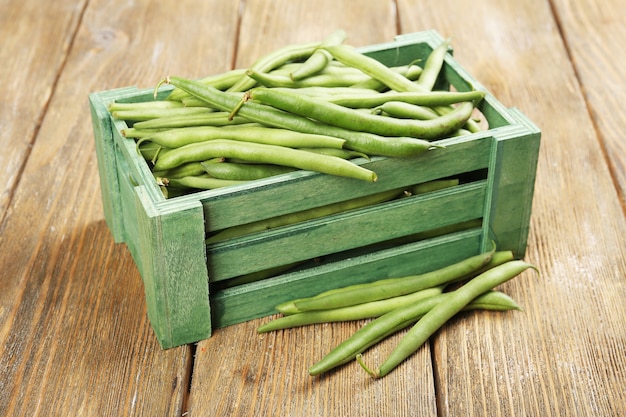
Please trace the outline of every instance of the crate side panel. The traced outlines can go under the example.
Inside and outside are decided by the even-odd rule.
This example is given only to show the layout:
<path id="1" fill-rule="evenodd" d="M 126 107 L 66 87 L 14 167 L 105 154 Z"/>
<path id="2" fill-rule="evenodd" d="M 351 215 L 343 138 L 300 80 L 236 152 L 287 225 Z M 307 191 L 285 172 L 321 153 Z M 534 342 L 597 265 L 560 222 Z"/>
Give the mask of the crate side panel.
<path id="1" fill-rule="evenodd" d="M 208 251 L 210 278 L 216 280 L 247 274 L 255 271 L 293 263 L 407 236 L 482 217 L 484 211 L 485 181 L 421 196 L 412 196 L 366 208 L 284 227 L 251 236 L 245 239 L 237 239 L 230 243 L 218 245 Z"/>
<path id="2" fill-rule="evenodd" d="M 497 237 L 500 248 L 513 251 L 517 257 L 522 258 L 525 254 L 530 224 L 533 197 L 541 135 L 539 130 L 518 112 L 517 116 L 520 122 L 516 129 L 511 129 L 511 133 L 497 138 L 497 163 L 494 169 L 494 189 L 491 205 L 490 228 Z"/>
<path id="3" fill-rule="evenodd" d="M 115 145 L 115 151 L 118 156 L 118 179 L 121 210 L 120 221 L 123 222 L 123 239 L 137 266 L 142 276 L 145 272 L 140 228 L 143 224 L 138 217 L 144 210 L 140 205 L 141 203 L 136 197 L 136 183 L 131 174 L 126 161 L 121 154 L 118 147 Z"/>
<path id="4" fill-rule="evenodd" d="M 261 181 L 245 186 L 212 191 L 199 196 L 203 201 L 208 231 L 220 230 L 225 228 L 330 204 L 384 191 L 408 186 L 488 167 L 491 139 L 486 132 L 462 138 L 456 138 L 445 142 L 445 148 L 433 150 L 423 155 L 412 158 L 377 158 L 362 165 L 377 172 L 379 179 L 376 183 L 366 183 L 362 181 L 319 174 L 300 173 Z"/>
<path id="5" fill-rule="evenodd" d="M 311 296 L 329 289 L 386 278 L 407 276 L 434 270 L 477 254 L 480 250 L 481 235 L 479 231 L 469 231 L 445 237 L 403 246 L 358 257 L 296 273 L 288 274 L 259 282 L 217 292 L 211 295 L 214 328 L 219 328 L 276 313 L 274 307 L 280 303 L 297 298 Z"/>
<path id="6" fill-rule="evenodd" d="M 139 247 L 143 264 L 143 274 L 149 318 L 162 348 L 168 348 L 198 341 L 209 337 L 211 333 L 211 326 L 208 281 L 204 240 L 203 211 L 199 202 L 174 212 L 162 213 L 157 210 L 144 186 L 136 187 L 137 208 Z"/>
<path id="7" fill-rule="evenodd" d="M 106 94 L 93 93 L 89 95 L 89 99 L 95 144 L 104 214 L 107 225 L 113 236 L 115 243 L 123 242 L 123 225 L 119 186 L 117 179 L 117 164 L 116 155 L 113 142 L 113 134 L 110 116 L 101 96 Z"/>

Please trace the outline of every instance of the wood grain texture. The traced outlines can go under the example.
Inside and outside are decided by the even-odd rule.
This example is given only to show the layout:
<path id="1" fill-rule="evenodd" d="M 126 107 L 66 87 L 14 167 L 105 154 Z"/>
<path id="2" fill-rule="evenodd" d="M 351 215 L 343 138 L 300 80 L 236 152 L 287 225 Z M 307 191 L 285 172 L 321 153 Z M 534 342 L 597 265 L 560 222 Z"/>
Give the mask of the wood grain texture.
<path id="1" fill-rule="evenodd" d="M 124 246 L 115 246 L 103 222 L 92 130 L 86 98 L 90 92 L 130 85 L 151 86 L 170 71 L 188 74 L 225 70 L 233 47 L 229 42 L 213 45 L 216 61 L 206 60 L 201 49 L 171 47 L 171 39 L 177 39 L 178 45 L 191 45 L 196 33 L 179 30 L 191 21 L 206 25 L 214 18 L 214 35 L 224 30 L 226 40 L 233 40 L 236 26 L 236 4 L 222 2 L 188 1 L 177 5 L 177 14 L 164 4 L 121 2 L 91 2 L 85 13 L 35 140 L 20 182 L 2 226 L 0 264 L 2 275 L 0 282 L 0 415 L 181 415 L 188 387 L 191 358 L 190 346 L 162 352 L 147 319 L 144 290 L 136 267 Z M 15 132 L 23 121 L 31 122 L 40 109 L 31 101 L 30 114 L 8 120 L 7 131 Z M 2 75 L 2 80 L 10 92 L 25 88 L 23 79 Z M 76 4 L 65 1 L 60 10 L 71 10 Z M 12 166 L 2 165 L 6 177 L 13 174 Z M 43 61 L 50 51 L 37 51 Z M 41 79 L 49 90 L 53 86 L 50 80 Z M 34 20 L 29 28 L 37 30 L 39 22 Z M 56 38 L 49 37 L 50 46 L 56 47 Z M 18 10 L 18 2 L 12 2 L 13 9 Z M 8 35 L 10 42 L 21 40 Z M 44 17 L 56 19 L 53 13 Z"/>
<path id="2" fill-rule="evenodd" d="M 20 179 L 20 175 L 46 111 L 56 81 L 62 69 L 84 7 L 85 1 L 66 2 L 56 7 L 42 7 L 40 2 L 33 0 L 3 2 L 0 18 L 0 37 L 2 44 L 0 51 L 0 78 L 4 85 L 4 95 L 9 99 L 0 109 L 0 141 L 3 151 L 0 155 L 0 163 L 5 173 L 0 190 L 0 220 L 4 217 L 15 187 Z"/>
<path id="3" fill-rule="evenodd" d="M 512 314 L 501 320 L 499 315 L 469 315 L 441 333 L 435 343 L 434 358 L 440 415 L 617 415 L 624 412 L 624 394 L 615 384 L 624 379 L 625 357 L 618 354 L 626 334 L 620 318 L 626 315 L 623 299 L 626 295 L 622 270 L 626 267 L 623 241 L 625 222 L 607 165 L 598 147 L 598 138 L 584 102 L 583 89 L 579 84 L 548 4 L 541 1 L 506 3 L 491 1 L 470 4 L 457 1 L 441 1 L 441 8 L 452 11 L 445 17 L 435 9 L 416 14 L 420 2 L 402 1 L 399 7 L 403 30 L 408 31 L 434 25 L 443 33 L 454 37 L 455 56 L 479 80 L 506 104 L 518 107 L 543 130 L 527 259 L 541 269 L 541 277 L 528 273 L 502 287 L 526 309 L 525 313 Z"/>
<path id="4" fill-rule="evenodd" d="M 305 415 L 310 416 L 405 415 L 436 416 L 429 348 L 422 349 L 398 372 L 381 381 L 373 381 L 355 361 L 323 375 L 314 377 L 308 376 L 307 369 L 337 344 L 354 333 L 366 321 L 352 322 L 344 325 L 324 324 L 261 335 L 256 334 L 256 328 L 267 318 L 216 330 L 212 338 L 198 344 L 189 412 L 192 416 L 215 415 L 246 416 Z M 379 363 L 400 339 L 397 334 L 366 353 L 368 363 Z M 232 341 L 235 337 L 244 349 L 233 349 Z"/>
<path id="5" fill-rule="evenodd" d="M 259 57 L 272 51 L 276 48 L 286 45 L 319 41 L 336 29 L 344 29 L 348 36 L 346 42 L 357 47 L 389 41 L 397 34 L 395 8 L 394 2 L 389 0 L 373 2 L 368 0 L 344 1 L 322 0 L 316 2 L 314 7 L 301 1 L 278 1 L 246 0 L 241 23 L 241 27 L 235 67 L 245 67 L 250 65 Z"/>
<path id="6" fill-rule="evenodd" d="M 626 38 L 626 18 L 623 12 L 624 4 L 618 0 L 608 2 L 588 1 L 569 2 L 556 0 L 554 4 L 555 15 L 586 99 L 589 111 L 600 141 L 599 145 L 606 153 L 608 163 L 617 186 L 623 208 L 626 213 L 626 164 L 623 156 L 626 152 L 626 144 L 623 133 L 626 128 L 626 111 L 620 99 L 626 92 L 626 78 L 623 64 L 626 59 L 626 53 L 620 41 Z"/>
<path id="7" fill-rule="evenodd" d="M 626 414 L 625 310 L 626 274 L 624 202 L 623 101 L 624 34 L 622 6 L 619 1 L 476 1 L 444 0 L 426 4 L 416 0 L 379 1 L 325 0 L 318 2 L 276 0 L 148 2 L 62 0 L 47 8 L 36 1 L 4 1 L 0 29 L 2 40 L 0 78 L 9 99 L 0 110 L 3 179 L 0 213 L 5 213 L 0 234 L 0 415 L 33 416 L 101 415 L 140 416 L 270 415 L 613 416 Z M 476 312 L 459 315 L 426 346 L 384 379 L 373 382 L 354 362 L 322 377 L 308 377 L 306 368 L 365 322 L 321 325 L 257 336 L 261 319 L 217 330 L 213 337 L 196 345 L 161 351 L 148 321 L 141 278 L 125 245 L 114 245 L 103 219 L 87 93 L 129 86 L 150 87 L 167 73 L 195 77 L 250 64 L 254 58 L 288 43 L 314 41 L 341 26 L 355 46 L 391 41 L 395 34 L 434 29 L 453 38 L 455 58 L 505 105 L 518 107 L 543 130 L 527 260 L 539 266 L 541 275 L 528 272 L 501 288 L 524 307 L 524 312 L 491 313 Z M 396 336 L 365 354 L 367 364 L 378 364 L 398 340 Z M 30 48 L 23 47 L 26 38 L 34 38 Z"/>

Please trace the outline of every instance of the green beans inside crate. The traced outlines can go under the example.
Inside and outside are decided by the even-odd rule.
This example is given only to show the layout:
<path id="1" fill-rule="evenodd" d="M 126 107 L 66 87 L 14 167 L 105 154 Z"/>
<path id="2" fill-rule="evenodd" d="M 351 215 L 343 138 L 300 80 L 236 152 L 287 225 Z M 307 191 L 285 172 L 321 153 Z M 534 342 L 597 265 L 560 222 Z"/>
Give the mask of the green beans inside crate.
<path id="1" fill-rule="evenodd" d="M 105 218 L 116 242 L 125 242 L 144 281 L 148 318 L 163 349 L 210 338 L 211 330 L 275 313 L 274 307 L 282 302 L 351 284 L 426 272 L 483 252 L 495 240 L 499 250 L 512 250 L 518 259 L 525 255 L 541 131 L 515 108 L 506 108 L 448 54 L 436 84 L 440 90 L 450 86 L 459 91 L 479 90 L 487 93 L 478 108 L 489 124 L 489 129 L 444 140 L 443 147 L 411 158 L 379 157 L 355 159 L 356 163 L 377 173 L 378 181 L 371 182 L 299 170 L 222 188 L 165 199 L 146 162 L 136 150 L 135 141 L 120 135 L 126 124 L 112 118 L 106 107 L 110 102 L 138 102 L 151 100 L 153 89 L 124 88 L 90 94 L 90 101 Z M 425 57 L 444 40 L 435 30 L 399 36 L 394 41 L 359 49 L 387 66 L 401 66 Z M 211 240 L 220 231 L 263 220 L 384 194 L 400 190 L 396 197 L 360 207 L 254 233 Z M 404 193 L 408 189 L 440 180 L 459 181 L 456 185 L 424 192 Z M 163 98 L 172 86 L 160 89 Z"/>

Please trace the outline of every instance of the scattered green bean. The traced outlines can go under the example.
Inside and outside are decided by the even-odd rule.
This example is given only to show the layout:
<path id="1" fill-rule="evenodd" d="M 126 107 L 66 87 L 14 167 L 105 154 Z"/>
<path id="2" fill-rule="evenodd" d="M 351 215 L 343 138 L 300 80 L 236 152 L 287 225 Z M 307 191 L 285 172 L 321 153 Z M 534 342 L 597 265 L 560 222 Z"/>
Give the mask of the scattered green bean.
<path id="1" fill-rule="evenodd" d="M 376 301 L 363 303 L 352 306 L 327 310 L 303 312 L 296 314 L 287 315 L 273 320 L 260 326 L 257 331 L 261 333 L 319 323 L 325 323 L 357 320 L 378 317 L 397 308 L 413 304 L 422 300 L 442 293 L 442 287 L 435 287 L 426 289 L 402 296 Z"/>
<path id="2" fill-rule="evenodd" d="M 424 289 L 456 281 L 481 268 L 491 261 L 495 249 L 466 259 L 442 268 L 422 274 L 399 278 L 392 278 L 376 281 L 365 287 L 360 287 L 352 290 L 348 287 L 343 292 L 336 294 L 331 294 L 325 297 L 314 297 L 296 302 L 295 307 L 301 312 L 305 311 L 320 310 L 336 308 L 403 295 Z"/>
<path id="3" fill-rule="evenodd" d="M 445 306 L 449 304 L 453 293 L 445 293 L 436 295 L 393 309 L 371 321 L 358 330 L 350 337 L 338 345 L 319 361 L 308 369 L 310 375 L 317 375 L 353 360 L 367 349 L 392 334 L 413 324 L 424 317 L 431 311 L 439 306 Z M 492 310 L 503 310 L 518 309 L 519 307 L 513 300 L 503 294 L 487 289 L 484 294 L 476 296 L 476 304 L 470 303 L 462 307 L 468 310 L 472 309 L 485 308 Z"/>
<path id="4" fill-rule="evenodd" d="M 509 280 L 520 274 L 527 269 L 536 267 L 521 260 L 514 260 L 495 267 L 474 278 L 458 289 L 450 293 L 447 302 L 438 304 L 426 313 L 402 339 L 388 358 L 375 371 L 370 371 L 370 375 L 376 378 L 385 376 L 422 346 L 425 341 L 449 320 L 480 295 Z"/>

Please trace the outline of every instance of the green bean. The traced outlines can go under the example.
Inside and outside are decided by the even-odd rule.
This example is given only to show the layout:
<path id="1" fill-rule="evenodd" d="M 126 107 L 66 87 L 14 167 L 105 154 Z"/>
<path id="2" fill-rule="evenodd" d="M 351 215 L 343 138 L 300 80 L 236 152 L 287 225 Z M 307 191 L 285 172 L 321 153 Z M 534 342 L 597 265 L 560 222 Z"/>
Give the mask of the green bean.
<path id="1" fill-rule="evenodd" d="M 137 110 L 143 110 L 166 109 L 179 108 L 183 107 L 183 104 L 179 102 L 171 102 L 160 100 L 152 100 L 154 101 L 136 102 L 129 103 L 125 102 L 113 102 L 108 105 L 108 111 L 111 112 Z"/>
<path id="2" fill-rule="evenodd" d="M 177 148 L 184 145 L 218 139 L 226 139 L 246 142 L 276 145 L 291 147 L 320 147 L 342 149 L 344 144 L 345 140 L 334 137 L 302 133 L 284 129 L 266 127 L 261 125 L 251 126 L 238 126 L 216 127 L 208 126 L 179 128 L 160 132 L 140 139 L 139 143 L 150 141 L 168 148 Z"/>
<path id="3" fill-rule="evenodd" d="M 291 73 L 290 78 L 294 80 L 301 80 L 319 72 L 323 70 L 328 64 L 332 60 L 332 56 L 326 51 L 322 49 L 317 49 L 299 68 Z M 334 45 L 343 43 L 347 36 L 346 32 L 342 30 L 337 30 L 333 32 L 322 41 L 322 46 Z"/>
<path id="4" fill-rule="evenodd" d="M 338 157 L 343 159 L 362 158 L 370 160 L 369 156 L 363 153 L 347 149 L 342 149 L 323 147 L 318 147 L 314 148 L 299 148 L 300 150 L 304 150 L 309 152 L 320 153 L 326 155 Z"/>
<path id="5" fill-rule="evenodd" d="M 191 162 L 169 170 L 163 171 L 153 171 L 153 175 L 156 177 L 164 177 L 169 179 L 186 177 L 189 176 L 200 176 L 206 173 L 203 165 L 199 162 Z"/>
<path id="6" fill-rule="evenodd" d="M 306 312 L 284 316 L 273 320 L 260 326 L 256 331 L 261 333 L 290 328 L 303 326 L 318 323 L 326 323 L 358 320 L 378 317 L 397 308 L 413 304 L 426 298 L 434 296 L 442 293 L 442 287 L 435 287 L 426 289 L 402 296 L 396 297 L 389 299 L 364 303 L 352 306 L 328 310 Z"/>
<path id="7" fill-rule="evenodd" d="M 224 72 L 199 79 L 198 82 L 208 85 L 220 90 L 225 90 L 231 87 L 245 76 L 245 69 L 235 69 Z M 173 101 L 181 101 L 190 96 L 185 92 L 176 88 L 174 88 L 166 98 L 166 100 Z"/>
<path id="8" fill-rule="evenodd" d="M 437 118 L 439 115 L 429 107 L 422 106 L 399 101 L 388 101 L 375 108 L 373 112 L 376 114 L 385 114 L 393 117 L 425 120 Z"/>
<path id="9" fill-rule="evenodd" d="M 423 289 L 445 284 L 462 278 L 486 265 L 492 259 L 495 249 L 466 259 L 442 268 L 422 274 L 398 278 L 383 279 L 371 283 L 366 287 L 358 287 L 353 290 L 348 286 L 342 293 L 331 294 L 325 297 L 314 297 L 296 302 L 295 307 L 301 312 L 305 311 L 329 309 L 343 307 L 360 303 L 379 300 L 403 295 Z"/>
<path id="10" fill-rule="evenodd" d="M 251 69 L 246 72 L 246 75 L 255 80 L 258 85 L 274 88 L 304 88 L 317 86 L 320 87 L 347 87 L 366 80 L 368 77 L 361 73 L 357 73 L 341 75 L 324 74 L 314 75 L 301 80 L 294 80 L 285 75 L 279 75 L 259 72 Z"/>
<path id="11" fill-rule="evenodd" d="M 191 108 L 183 107 L 178 108 L 160 108 L 148 109 L 126 110 L 122 110 L 111 112 L 112 117 L 119 120 L 132 121 L 143 121 L 161 117 L 200 115 L 205 115 L 210 113 L 214 110 L 208 108 L 198 107 Z"/>
<path id="12" fill-rule="evenodd" d="M 409 279 L 420 279 L 426 281 L 431 278 L 427 277 L 442 270 L 440 269 L 427 273 L 425 277 L 421 275 L 396 278 L 383 279 L 371 282 L 361 283 L 339 288 L 328 290 L 311 297 L 303 298 L 280 304 L 276 309 L 285 314 L 289 314 L 302 313 L 303 311 L 298 309 L 295 305 L 303 301 L 323 299 L 330 296 L 334 297 L 355 294 L 356 291 L 369 291 L 382 286 L 385 286 Z M 501 260 L 505 258 L 509 255 L 504 256 L 494 250 L 460 262 L 475 264 L 480 258 L 485 257 L 484 264 L 479 270 L 474 265 L 468 269 L 469 273 L 463 273 L 462 268 L 459 268 L 460 273 L 453 282 L 463 279 L 471 278 L 476 271 L 481 271 L 488 266 L 498 265 L 493 259 Z M 429 288 L 429 283 L 425 281 L 417 290 Z M 434 287 L 445 284 L 435 283 L 430 287 Z M 373 300 L 365 299 L 365 302 L 376 301 L 376 299 Z M 338 304 L 336 308 L 344 307 L 344 305 Z M 443 268 L 451 270 L 455 266 Z"/>
<path id="13" fill-rule="evenodd" d="M 424 92 L 428 90 L 422 86 L 394 72 L 378 61 L 359 52 L 353 48 L 343 45 L 339 45 L 326 48 L 332 54 L 334 58 L 349 66 L 355 67 L 377 79 L 394 90 L 400 92 Z M 470 132 L 475 132 L 480 131 L 479 126 L 472 120 L 468 118 L 467 125 Z M 445 106 L 438 106 L 435 110 L 441 115 L 453 110 Z"/>
<path id="14" fill-rule="evenodd" d="M 139 129 L 133 127 L 129 128 L 124 128 L 119 131 L 123 136 L 127 138 L 138 139 L 155 134 L 155 133 L 160 132 L 167 129 Z"/>
<path id="15" fill-rule="evenodd" d="M 343 201 L 279 216 L 267 219 L 232 227 L 225 229 L 206 239 L 206 244 L 214 244 L 226 240 L 262 231 L 318 218 L 373 205 L 390 200 L 401 194 L 402 190 L 395 189 L 355 198 Z"/>
<path id="16" fill-rule="evenodd" d="M 142 155 L 144 159 L 148 161 L 155 160 L 158 154 L 162 152 L 166 153 L 168 150 L 157 144 L 149 143 L 144 143 L 137 147 L 138 151 Z"/>
<path id="17" fill-rule="evenodd" d="M 267 72 L 278 67 L 287 62 L 298 59 L 306 58 L 313 54 L 321 44 L 320 42 L 298 45 L 290 45 L 273 51 L 257 60 L 249 69 L 261 72 Z M 245 91 L 253 87 L 257 82 L 245 74 L 240 80 L 226 91 L 234 91 L 238 92 Z"/>
<path id="18" fill-rule="evenodd" d="M 246 181 L 225 180 L 213 178 L 207 175 L 200 175 L 198 176 L 189 176 L 177 178 L 162 178 L 160 179 L 165 185 L 180 188 L 186 188 L 208 190 L 237 185 L 245 183 Z"/>
<path id="19" fill-rule="evenodd" d="M 393 101 L 398 101 L 431 107 L 455 104 L 466 101 L 470 101 L 476 103 L 480 102 L 485 96 L 485 92 L 473 90 L 465 92 L 442 91 L 424 92 L 396 92 L 378 93 L 367 95 L 364 94 L 356 95 L 348 93 L 344 94 L 338 94 L 328 99 L 332 103 L 346 107 L 356 108 L 360 107 L 365 108 L 370 108 L 383 105 L 388 102 Z"/>
<path id="20" fill-rule="evenodd" d="M 448 52 L 451 40 L 447 39 L 436 47 L 433 50 L 429 55 L 424 65 L 423 72 L 415 83 L 421 88 L 428 91 L 432 90 L 442 69 L 445 57 Z"/>
<path id="21" fill-rule="evenodd" d="M 140 130 L 159 129 L 163 130 L 167 129 L 187 127 L 198 126 L 217 126 L 238 125 L 250 123 L 250 120 L 237 116 L 231 118 L 228 112 L 219 111 L 217 112 L 195 115 L 183 116 L 167 116 L 139 122 L 135 123 L 133 127 Z"/>
<path id="22" fill-rule="evenodd" d="M 349 94 L 351 97 L 356 96 L 364 95 L 364 96 L 376 94 L 381 94 L 374 90 L 350 87 L 336 87 L 314 86 L 309 87 L 304 87 L 295 89 L 287 87 L 275 87 L 275 89 L 279 91 L 284 90 L 295 93 L 324 98 L 328 99 L 345 94 Z"/>
<path id="23" fill-rule="evenodd" d="M 527 269 L 536 267 L 521 260 L 514 260 L 495 267 L 474 278 L 458 289 L 450 293 L 448 300 L 444 303 L 440 303 L 425 314 L 402 339 L 388 358 L 375 370 L 369 373 L 376 378 L 385 376 L 422 346 L 425 341 L 449 320 L 480 295 L 509 280 L 520 274 Z"/>
<path id="24" fill-rule="evenodd" d="M 332 54 L 334 58 L 349 66 L 355 67 L 377 79 L 394 90 L 400 92 L 426 92 L 428 89 L 396 73 L 378 61 L 359 52 L 353 48 L 345 45 L 338 45 L 326 48 Z M 480 131 L 479 126 L 472 120 L 468 118 L 467 123 L 468 131 L 475 132 Z M 435 110 L 442 115 L 454 110 L 447 106 L 438 106 Z"/>
<path id="25" fill-rule="evenodd" d="M 390 67 L 390 69 L 397 72 L 401 74 L 409 80 L 413 81 L 419 78 L 423 69 L 417 65 L 413 64 L 408 64 L 410 65 L 402 66 Z M 367 80 L 353 85 L 352 88 L 363 88 L 376 90 L 382 92 L 388 90 L 388 86 L 380 81 L 371 77 Z"/>
<path id="26" fill-rule="evenodd" d="M 353 178 L 373 182 L 377 181 L 377 176 L 373 171 L 340 158 L 318 154 L 280 146 L 248 142 L 241 142 L 230 140 L 215 139 L 211 141 L 188 144 L 172 150 L 165 155 L 158 158 L 154 166 L 155 170 L 169 169 L 180 165 L 186 162 L 201 161 L 215 157 L 236 158 L 271 164 L 281 165 L 333 175 Z"/>
<path id="27" fill-rule="evenodd" d="M 206 173 L 215 178 L 230 180 L 244 180 L 248 181 L 260 179 L 282 174 L 295 171 L 295 168 L 275 165 L 263 164 L 250 164 L 226 162 L 220 163 L 200 163 Z"/>
<path id="28" fill-rule="evenodd" d="M 313 97 L 302 96 L 284 91 L 277 91 L 267 88 L 254 88 L 249 93 L 252 99 L 301 116 L 306 116 L 331 125 L 354 131 L 369 132 L 385 136 L 400 137 L 405 136 L 423 139 L 434 139 L 444 137 L 465 125 L 472 113 L 474 106 L 472 102 L 462 102 L 452 111 L 435 119 L 425 120 L 402 120 L 391 118 L 380 117 L 367 113 L 360 112 Z"/>
<path id="29" fill-rule="evenodd" d="M 398 91 L 423 91 L 423 89 L 401 74 L 392 70 L 387 66 L 376 60 L 361 53 L 349 45 L 341 45 L 329 46 L 325 47 L 335 59 L 348 66 L 356 68 L 373 78 L 383 83 L 393 90 Z"/>
<path id="30" fill-rule="evenodd" d="M 338 345 L 319 361 L 308 369 L 310 375 L 317 375 L 353 360 L 359 355 L 370 347 L 400 330 L 412 325 L 420 320 L 431 311 L 439 306 L 445 306 L 449 304 L 453 293 L 444 293 L 439 295 L 435 295 L 410 304 L 393 309 L 371 321 L 358 330 L 350 337 Z M 520 308 L 511 298 L 499 292 L 486 290 L 484 294 L 475 297 L 476 305 L 473 302 L 463 307 L 467 310 L 483 308 L 502 311 Z"/>
<path id="31" fill-rule="evenodd" d="M 277 109 L 254 102 L 249 102 L 239 110 L 239 115 L 249 120 L 274 127 L 284 128 L 305 133 L 311 133 L 338 137 L 346 140 L 346 148 L 372 155 L 398 157 L 405 157 L 416 156 L 436 147 L 427 141 L 408 137 L 396 137 L 391 140 L 381 136 L 364 132 L 357 132 L 317 123 L 306 117 L 293 115 Z M 239 103 L 238 99 L 216 89 L 202 85 L 196 82 L 178 77 L 169 77 L 164 81 L 172 84 L 205 101 L 211 105 L 223 111 L 232 111 Z"/>

